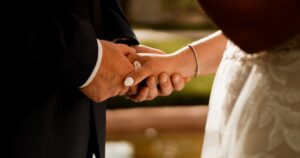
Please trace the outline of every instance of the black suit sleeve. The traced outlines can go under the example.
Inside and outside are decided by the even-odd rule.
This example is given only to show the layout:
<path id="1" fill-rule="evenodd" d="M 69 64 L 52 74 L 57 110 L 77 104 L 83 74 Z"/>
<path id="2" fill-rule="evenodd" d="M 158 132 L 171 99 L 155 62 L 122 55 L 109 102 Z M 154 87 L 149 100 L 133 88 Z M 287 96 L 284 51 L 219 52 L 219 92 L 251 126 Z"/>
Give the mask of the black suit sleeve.
<path id="1" fill-rule="evenodd" d="M 135 45 L 139 44 L 139 43 L 136 37 L 131 28 L 131 26 L 120 5 L 118 1 L 116 0 L 103 0 L 100 6 L 102 6 L 101 11 L 101 16 L 103 20 L 102 29 L 103 33 L 100 38 L 112 41 L 116 39 L 123 38 L 128 40 L 121 40 L 120 43 L 124 43 L 130 45 Z"/>
<path id="2" fill-rule="evenodd" d="M 11 45 L 18 43 L 18 47 L 10 47 L 12 57 L 8 58 L 15 60 L 12 64 L 14 68 L 9 68 L 9 72 L 18 72 L 16 77 L 13 74 L 5 75 L 11 78 L 18 78 L 18 76 L 22 76 L 22 81 L 27 84 L 38 84 L 45 85 L 45 83 L 50 84 L 77 87 L 81 86 L 88 78 L 95 66 L 98 55 L 97 38 L 111 41 L 121 37 L 129 39 L 121 42 L 131 45 L 139 44 L 117 0 L 29 0 L 18 3 L 18 8 L 14 10 L 13 15 L 10 16 L 13 22 L 10 26 L 15 26 L 9 29 L 10 36 L 14 40 L 9 40 Z"/>
<path id="3" fill-rule="evenodd" d="M 74 5 L 67 4 L 70 2 L 64 2 L 48 1 L 34 2 L 33 4 L 29 4 L 30 14 L 31 12 L 30 19 L 32 26 L 28 39 L 28 44 L 27 48 L 28 52 L 23 63 L 28 78 L 35 83 L 48 81 L 74 87 L 78 87 L 86 81 L 94 68 L 98 54 L 97 38 L 93 27 L 90 22 L 72 8 Z"/>

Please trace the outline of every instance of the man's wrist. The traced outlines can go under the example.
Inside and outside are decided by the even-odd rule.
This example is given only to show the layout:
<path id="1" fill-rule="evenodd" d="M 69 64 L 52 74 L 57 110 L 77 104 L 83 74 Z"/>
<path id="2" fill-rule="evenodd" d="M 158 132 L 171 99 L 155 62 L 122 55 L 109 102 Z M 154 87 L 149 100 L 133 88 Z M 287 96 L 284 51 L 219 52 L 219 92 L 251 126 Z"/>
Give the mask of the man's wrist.
<path id="1" fill-rule="evenodd" d="M 100 68 L 100 67 L 102 60 L 102 54 L 103 50 L 102 46 L 101 41 L 97 39 L 98 49 L 98 54 L 96 63 L 94 68 L 91 74 L 84 84 L 79 87 L 80 88 L 84 88 L 86 87 L 92 82 Z"/>

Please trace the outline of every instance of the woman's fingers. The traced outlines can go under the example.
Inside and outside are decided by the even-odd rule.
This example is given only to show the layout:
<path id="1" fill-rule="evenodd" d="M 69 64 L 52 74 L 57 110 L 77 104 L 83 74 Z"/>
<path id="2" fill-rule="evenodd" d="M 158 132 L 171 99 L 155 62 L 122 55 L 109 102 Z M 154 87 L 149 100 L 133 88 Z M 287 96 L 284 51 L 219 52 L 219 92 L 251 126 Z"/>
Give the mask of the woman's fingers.
<path id="1" fill-rule="evenodd" d="M 137 53 L 144 53 L 159 54 L 167 54 L 161 50 L 157 49 L 158 48 L 153 48 L 148 46 L 142 45 L 139 45 L 132 47 L 135 48 Z"/>

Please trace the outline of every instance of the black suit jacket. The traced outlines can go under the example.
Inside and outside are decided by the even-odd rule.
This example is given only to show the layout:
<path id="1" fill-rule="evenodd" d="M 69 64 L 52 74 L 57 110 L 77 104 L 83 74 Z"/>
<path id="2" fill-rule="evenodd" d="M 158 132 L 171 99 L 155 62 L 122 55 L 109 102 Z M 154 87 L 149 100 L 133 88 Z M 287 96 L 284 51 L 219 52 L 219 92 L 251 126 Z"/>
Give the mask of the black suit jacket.
<path id="1" fill-rule="evenodd" d="M 104 158 L 105 128 L 105 105 L 95 103 L 88 99 L 77 88 L 84 83 L 91 73 L 95 65 L 98 53 L 96 38 L 110 40 L 124 37 L 128 38 L 127 44 L 138 44 L 132 31 L 117 1 L 113 0 L 18 0 L 6 5 L 8 10 L 4 23 L 6 27 L 5 31 L 10 35 L 6 37 L 6 45 L 9 49 L 3 57 L 8 63 L 2 72 L 5 79 L 4 94 L 2 99 L 3 103 L 1 111 L 9 115 L 2 119 L 3 136 L 7 141 L 2 143 L 6 145 L 9 158 L 86 158 L 90 133 L 97 133 L 98 150 L 100 151 L 100 157 Z M 96 131 L 90 131 L 94 125 Z"/>

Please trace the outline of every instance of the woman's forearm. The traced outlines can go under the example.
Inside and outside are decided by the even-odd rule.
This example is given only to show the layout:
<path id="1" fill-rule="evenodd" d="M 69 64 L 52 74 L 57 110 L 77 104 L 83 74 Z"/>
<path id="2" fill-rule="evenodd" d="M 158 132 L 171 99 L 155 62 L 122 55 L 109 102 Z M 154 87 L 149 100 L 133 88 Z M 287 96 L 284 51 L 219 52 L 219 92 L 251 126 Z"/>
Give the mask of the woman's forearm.
<path id="1" fill-rule="evenodd" d="M 179 50 L 172 54 L 155 54 L 143 53 L 135 54 L 133 58 L 140 62 L 142 66 L 141 68 L 128 75 L 125 81 L 130 80 L 134 83 L 129 86 L 135 86 L 146 78 L 153 75 L 157 77 L 159 73 L 160 74 L 164 72 L 170 75 L 177 73 L 186 78 L 193 77 L 195 76 L 197 63 L 196 65 L 195 55 L 199 62 L 198 62 L 200 73 L 200 75 L 205 75 L 215 73 L 219 65 L 223 55 L 227 42 L 227 38 L 223 35 L 221 31 L 219 31 L 207 37 L 200 40 L 196 41 L 191 44 L 195 51 L 195 54 L 193 52 L 191 48 L 187 46 Z"/>
<path id="2" fill-rule="evenodd" d="M 200 75 L 206 75 L 215 73 L 219 65 L 226 47 L 228 39 L 225 37 L 221 31 L 212 34 L 207 37 L 194 42 L 190 45 L 194 48 L 197 58 L 198 58 L 198 63 Z M 185 73 L 187 73 L 192 76 L 196 73 L 195 70 L 197 65 L 196 64 L 195 56 L 193 54 L 192 49 L 188 47 L 184 47 L 176 52 L 174 55 L 177 57 L 179 69 L 183 69 L 180 71 L 188 71 Z"/>

